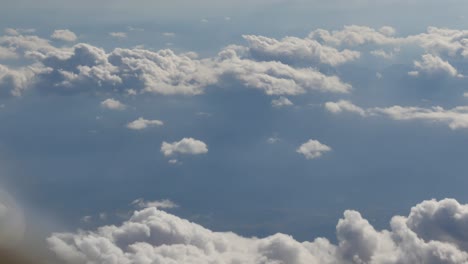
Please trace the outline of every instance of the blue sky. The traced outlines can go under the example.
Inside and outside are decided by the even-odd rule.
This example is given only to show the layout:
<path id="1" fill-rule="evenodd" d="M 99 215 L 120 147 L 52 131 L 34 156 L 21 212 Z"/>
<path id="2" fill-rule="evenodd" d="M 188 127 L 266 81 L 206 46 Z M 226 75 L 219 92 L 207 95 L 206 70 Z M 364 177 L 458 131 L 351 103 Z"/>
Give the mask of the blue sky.
<path id="1" fill-rule="evenodd" d="M 323 263 L 465 263 L 468 259 L 466 168 L 468 129 L 468 40 L 466 3 L 459 1 L 272 1 L 203 1 L 195 4 L 184 1 L 20 1 L 5 1 L 0 12 L 0 158 L 0 245 L 10 248 L 36 251 L 61 263 Z M 107 251 L 98 243 L 107 243 Z"/>

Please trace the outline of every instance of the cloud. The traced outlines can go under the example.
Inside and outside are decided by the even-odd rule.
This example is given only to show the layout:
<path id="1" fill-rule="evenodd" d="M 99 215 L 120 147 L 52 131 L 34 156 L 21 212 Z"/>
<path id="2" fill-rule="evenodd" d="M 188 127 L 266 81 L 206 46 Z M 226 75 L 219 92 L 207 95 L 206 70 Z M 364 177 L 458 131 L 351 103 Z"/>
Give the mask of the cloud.
<path id="1" fill-rule="evenodd" d="M 81 222 L 86 223 L 90 223 L 92 220 L 92 216 L 88 215 L 85 215 L 87 216 L 83 216 L 81 219 Z"/>
<path id="2" fill-rule="evenodd" d="M 360 52 L 348 50 L 347 49 L 340 51 L 333 47 L 326 46 L 321 44 L 315 40 L 309 38 L 303 39 L 295 37 L 288 37 L 278 40 L 261 36 L 249 35 L 244 35 L 243 38 L 248 42 L 247 46 L 254 57 L 262 58 L 266 58 L 269 60 L 277 60 L 285 62 L 293 62 L 302 61 L 323 63 L 328 65 L 335 66 L 358 59 L 360 56 Z"/>
<path id="3" fill-rule="evenodd" d="M 52 39 L 60 40 L 69 42 L 73 42 L 77 40 L 77 37 L 75 33 L 67 29 L 61 29 L 59 30 L 55 30 L 51 36 Z"/>
<path id="4" fill-rule="evenodd" d="M 5 91 L 9 95 L 17 96 L 21 96 L 28 87 L 34 83 L 38 74 L 45 74 L 50 73 L 51 69 L 38 64 L 34 64 L 29 66 L 17 68 L 17 69 L 10 68 L 1 64 L 0 65 L 0 92 L 4 93 Z"/>
<path id="5" fill-rule="evenodd" d="M 126 49 L 116 48 L 108 52 L 99 47 L 84 43 L 80 43 L 72 47 L 54 47 L 49 40 L 30 35 L 10 35 L 0 36 L 0 57 L 15 59 L 27 58 L 36 69 L 43 68 L 27 79 L 35 80 L 21 88 L 21 90 L 36 88 L 49 92 L 61 94 L 83 92 L 95 94 L 102 92 L 126 93 L 130 87 L 136 94 L 151 93 L 170 95 L 201 95 L 210 86 L 242 86 L 258 89 L 269 95 L 297 95 L 309 92 L 348 93 L 352 91 L 352 85 L 342 81 L 338 76 L 326 74 L 315 67 L 321 64 L 336 66 L 358 59 L 362 51 L 348 49 L 368 50 L 375 56 L 390 58 L 404 46 L 418 46 L 425 52 L 420 61 L 415 61 L 413 75 L 420 74 L 458 76 L 462 76 L 451 64 L 450 59 L 457 56 L 468 57 L 468 42 L 465 41 L 468 31 L 430 27 L 423 33 L 405 36 L 396 36 L 395 29 L 388 27 L 377 29 L 361 26 L 351 25 L 335 31 L 319 29 L 312 31 L 306 38 L 286 37 L 280 40 L 256 35 L 245 35 L 246 46 L 230 45 L 220 51 L 217 55 L 206 58 L 200 58 L 192 52 L 178 54 L 169 49 L 154 51 L 137 48 Z M 20 90 L 9 87 L 5 90 Z"/>
<path id="6" fill-rule="evenodd" d="M 134 130 L 141 130 L 151 126 L 162 126 L 164 123 L 162 121 L 158 120 L 148 120 L 141 117 L 127 124 L 127 128 Z"/>
<path id="7" fill-rule="evenodd" d="M 5 28 L 4 30 L 5 34 L 15 36 L 23 34 L 30 34 L 35 32 L 36 30 L 31 28 L 27 29 L 21 28 Z"/>
<path id="8" fill-rule="evenodd" d="M 229 46 L 219 53 L 217 63 L 217 69 L 223 73 L 223 75 L 236 79 L 246 86 L 262 90 L 269 95 L 296 95 L 305 93 L 308 91 L 315 91 L 335 93 L 347 93 L 351 91 L 351 84 L 343 83 L 337 76 L 328 76 L 312 68 L 295 68 L 277 61 L 257 61 L 242 57 L 243 48 L 236 46 Z"/>
<path id="9" fill-rule="evenodd" d="M 388 60 L 394 58 L 395 54 L 393 51 L 387 51 L 380 49 L 377 50 L 373 50 L 369 53 L 374 56 L 383 58 Z"/>
<path id="10" fill-rule="evenodd" d="M 287 98 L 282 96 L 277 99 L 273 99 L 271 102 L 272 106 L 278 108 L 288 106 L 290 106 L 295 105 Z"/>
<path id="11" fill-rule="evenodd" d="M 112 32 L 110 33 L 109 34 L 109 35 L 115 38 L 121 38 L 119 39 L 127 38 L 127 33 L 123 32 Z"/>
<path id="12" fill-rule="evenodd" d="M 459 74 L 457 70 L 447 61 L 442 60 L 440 57 L 429 54 L 424 54 L 421 61 L 414 61 L 414 66 L 416 71 L 409 72 L 410 75 L 415 76 L 422 74 L 426 76 L 433 77 L 447 76 L 456 77 L 463 77 L 463 75 Z"/>
<path id="13" fill-rule="evenodd" d="M 161 146 L 161 152 L 166 156 L 171 156 L 177 153 L 184 154 L 189 154 L 194 155 L 205 154 L 208 152 L 208 148 L 206 144 L 203 142 L 199 140 L 197 140 L 193 138 L 183 138 L 182 140 L 170 143 L 164 141 Z"/>
<path id="14" fill-rule="evenodd" d="M 0 46 L 9 50 L 15 53 L 20 56 L 30 59 L 36 59 L 43 57 L 48 53 L 58 54 L 56 55 L 62 57 L 70 52 L 68 48 L 57 48 L 51 45 L 49 40 L 41 38 L 37 36 L 29 35 L 5 35 L 0 37 Z"/>
<path id="15" fill-rule="evenodd" d="M 313 159 L 321 157 L 323 154 L 332 150 L 330 147 L 319 142 L 320 141 L 310 139 L 310 140 L 301 145 L 296 151 L 296 152 L 301 154 L 305 156 L 307 160 L 308 159 Z"/>
<path id="16" fill-rule="evenodd" d="M 337 245 L 324 238 L 317 238 L 312 241 L 300 242 L 285 234 L 277 234 L 263 238 L 249 238 L 240 236 L 231 232 L 214 232 L 199 225 L 152 207 L 137 211 L 126 221 L 119 225 L 103 226 L 94 231 L 81 231 L 74 233 L 54 233 L 47 239 L 47 243 L 52 251 L 66 263 L 107 263 L 111 264 L 130 263 L 138 264 L 161 263 L 240 263 L 253 264 L 264 263 L 313 264 L 360 263 L 383 264 L 418 263 L 434 263 L 459 264 L 468 262 L 467 241 L 468 205 L 463 205 L 452 199 L 445 199 L 440 201 L 432 200 L 425 201 L 412 208 L 409 216 L 395 216 L 390 220 L 390 230 L 377 230 L 357 211 L 347 210 L 336 226 Z"/>
<path id="17" fill-rule="evenodd" d="M 126 105 L 117 100 L 116 100 L 112 98 L 109 98 L 101 102 L 101 107 L 112 110 L 124 110 L 126 107 Z"/>
<path id="18" fill-rule="evenodd" d="M 325 109 L 333 113 L 349 112 L 358 114 L 362 116 L 385 116 L 395 120 L 408 120 L 406 121 L 419 120 L 447 124 L 452 129 L 464 129 L 468 128 L 468 106 L 458 106 L 451 109 L 445 109 L 439 106 L 435 106 L 430 108 L 417 107 L 413 106 L 401 106 L 397 105 L 389 107 L 376 107 L 364 109 L 351 103 L 352 102 L 342 100 L 338 102 L 327 102 L 325 105 Z"/>
<path id="19" fill-rule="evenodd" d="M 133 87 L 139 88 L 146 92 L 165 94 L 181 94 L 192 95 L 201 94 L 206 86 L 217 82 L 217 74 L 212 68 L 203 61 L 195 59 L 193 53 L 188 53 L 177 55 L 172 50 L 161 50 L 157 52 L 152 52 L 147 50 L 135 49 L 131 50 L 125 49 L 116 49 L 109 55 L 109 61 L 118 68 L 119 75 L 125 77 L 124 72 L 133 72 L 137 77 L 136 81 L 128 78 L 123 82 L 133 84 Z"/>
<path id="20" fill-rule="evenodd" d="M 19 57 L 18 56 L 14 50 L 15 49 L 2 47 L 0 45 L 0 60 L 10 59 L 14 59 Z"/>
<path id="21" fill-rule="evenodd" d="M 351 85 L 343 82 L 336 76 L 328 76 L 313 68 L 297 68 L 281 62 L 274 61 L 257 60 L 250 55 L 248 47 L 236 46 L 229 46 L 213 57 L 199 59 L 197 53 L 191 52 L 177 54 L 168 49 L 156 51 L 156 52 L 139 48 L 126 49 L 118 48 L 108 52 L 99 47 L 84 43 L 77 44 L 72 47 L 54 47 L 49 40 L 34 36 L 14 35 L 16 36 L 0 36 L 0 56 L 11 58 L 25 58 L 34 62 L 34 67 L 45 69 L 34 74 L 30 79 L 35 79 L 22 89 L 24 90 L 35 88 L 50 93 L 70 94 L 84 92 L 95 94 L 101 92 L 110 92 L 125 93 L 131 88 L 136 94 L 153 93 L 168 95 L 195 95 L 202 94 L 207 87 L 214 85 L 232 85 L 232 81 L 244 86 L 259 89 L 270 95 L 294 95 L 314 91 L 337 93 L 347 93 L 351 91 Z M 65 35 L 65 30 L 56 31 L 57 35 Z"/>
<path id="22" fill-rule="evenodd" d="M 271 136 L 273 137 L 269 137 L 267 140 L 267 143 L 272 144 L 274 144 L 280 141 L 280 138 L 279 138 L 275 136 Z"/>
<path id="23" fill-rule="evenodd" d="M 366 111 L 360 107 L 355 105 L 348 101 L 344 100 L 341 100 L 337 102 L 326 102 L 325 105 L 325 109 L 330 112 L 333 113 L 350 112 L 358 114 L 362 116 L 363 116 L 367 115 Z"/>
<path id="24" fill-rule="evenodd" d="M 411 107 L 404 107 L 396 105 L 391 107 L 385 108 L 375 108 L 368 110 L 376 114 L 381 114 L 389 117 L 395 120 L 420 120 L 434 122 L 445 123 L 452 129 L 468 128 L 468 106 L 460 106 L 450 109 L 445 109 L 439 106 L 431 107 L 433 108 Z"/>
<path id="25" fill-rule="evenodd" d="M 330 31 L 322 29 L 315 30 L 309 34 L 308 38 L 313 39 L 331 46 L 340 47 L 357 47 L 367 45 L 372 45 L 380 47 L 387 46 L 399 48 L 402 46 L 414 46 L 421 47 L 427 53 L 435 55 L 446 55 L 451 57 L 455 57 L 460 55 L 466 59 L 468 56 L 468 43 L 466 39 L 468 32 L 467 30 L 461 30 L 444 28 L 428 27 L 425 33 L 410 35 L 403 37 L 394 36 L 395 30 L 390 27 L 384 27 L 379 30 L 365 26 L 349 25 L 340 30 Z"/>
<path id="26" fill-rule="evenodd" d="M 168 199 L 152 201 L 145 201 L 144 199 L 140 198 L 133 201 L 132 204 L 140 208 L 148 208 L 152 207 L 164 209 L 170 209 L 179 207 L 179 205 Z"/>

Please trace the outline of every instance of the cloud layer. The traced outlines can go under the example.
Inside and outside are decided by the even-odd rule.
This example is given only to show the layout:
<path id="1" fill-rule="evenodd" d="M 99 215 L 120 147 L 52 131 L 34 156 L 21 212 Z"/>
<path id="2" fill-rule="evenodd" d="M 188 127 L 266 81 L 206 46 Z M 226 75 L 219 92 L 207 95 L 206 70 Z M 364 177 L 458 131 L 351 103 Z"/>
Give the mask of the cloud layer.
<path id="1" fill-rule="evenodd" d="M 337 245 L 324 238 L 317 238 L 312 241 L 299 242 L 284 234 L 277 234 L 263 238 L 246 238 L 230 232 L 214 232 L 199 225 L 152 207 L 134 212 L 130 219 L 118 226 L 103 226 L 94 231 L 80 231 L 76 233 L 54 233 L 47 240 L 49 246 L 59 258 L 68 263 L 148 264 L 153 263 L 228 263 L 277 264 L 281 263 L 296 264 L 355 264 L 359 263 L 380 264 L 419 263 L 434 263 L 458 264 L 468 262 L 468 236 L 466 231 L 468 226 L 468 205 L 463 205 L 452 199 L 446 199 L 441 201 L 431 200 L 425 201 L 413 207 L 407 217 L 395 216 L 390 220 L 390 230 L 377 230 L 357 211 L 347 210 L 336 226 Z"/>
<path id="2" fill-rule="evenodd" d="M 312 91 L 343 93 L 351 91 L 351 85 L 343 82 L 336 76 L 328 76 L 313 68 L 307 67 L 294 67 L 286 63 L 276 61 L 275 57 L 259 59 L 255 58 L 254 53 L 260 53 L 259 48 L 254 49 L 252 41 L 248 39 L 251 47 L 229 46 L 219 52 L 217 56 L 201 59 L 193 52 L 177 54 L 169 49 L 154 51 L 138 48 L 129 49 L 117 48 L 109 52 L 99 47 L 84 43 L 79 43 L 71 47 L 54 47 L 49 40 L 31 35 L 23 35 L 19 34 L 0 36 L 0 58 L 26 58 L 34 62 L 27 69 L 34 67 L 34 71 L 25 72 L 23 68 L 8 67 L 0 64 L 19 79 L 29 80 L 20 87 L 14 83 L 3 81 L 1 88 L 16 96 L 23 94 L 21 91 L 34 88 L 61 94 L 83 92 L 93 93 L 106 92 L 124 92 L 130 90 L 136 93 L 154 93 L 168 95 L 180 94 L 187 95 L 201 94 L 209 86 L 230 84 L 234 81 L 244 86 L 259 89 L 270 95 L 294 95 Z M 54 39 L 72 42 L 78 38 L 70 30 L 57 30 L 50 36 Z M 322 48 L 329 53 L 335 52 L 333 48 Z M 114 33 L 113 36 L 122 37 L 122 34 Z M 336 50 L 339 56 L 345 56 Z"/>

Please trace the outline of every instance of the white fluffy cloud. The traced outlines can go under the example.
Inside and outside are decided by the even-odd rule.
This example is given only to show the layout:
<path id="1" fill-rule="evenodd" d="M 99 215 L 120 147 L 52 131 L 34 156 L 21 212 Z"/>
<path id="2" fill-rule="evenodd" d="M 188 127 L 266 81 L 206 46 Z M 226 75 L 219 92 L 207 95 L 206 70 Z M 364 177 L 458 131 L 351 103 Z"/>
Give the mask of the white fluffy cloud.
<path id="1" fill-rule="evenodd" d="M 197 140 L 193 138 L 184 138 L 179 141 L 174 142 L 170 143 L 166 142 L 163 142 L 161 146 L 161 152 L 166 156 L 171 156 L 177 153 L 184 154 L 189 154 L 193 155 L 204 154 L 208 152 L 208 148 L 207 146 L 203 141 Z"/>
<path id="2" fill-rule="evenodd" d="M 185 94 L 190 95 L 201 94 L 206 86 L 214 84 L 218 81 L 216 72 L 204 61 L 196 59 L 196 54 L 190 53 L 176 55 L 172 50 L 162 50 L 155 52 L 139 49 L 116 49 L 109 55 L 109 61 L 119 69 L 119 76 L 123 76 L 128 84 L 132 80 L 124 73 L 134 73 L 138 78 L 132 81 L 137 83 L 132 86 L 137 87 L 146 92 L 165 94 Z"/>
<path id="3" fill-rule="evenodd" d="M 269 60 L 276 60 L 293 62 L 302 61 L 323 63 L 328 65 L 335 66 L 358 59 L 360 57 L 360 53 L 356 51 L 352 51 L 347 49 L 340 51 L 333 47 L 323 45 L 313 39 L 307 38 L 303 39 L 295 37 L 288 37 L 278 40 L 261 36 L 251 35 L 243 35 L 244 39 L 248 42 L 248 46 L 249 50 L 255 57 L 266 58 Z"/>
<path id="4" fill-rule="evenodd" d="M 324 153 L 331 151 L 330 147 L 324 144 L 323 144 L 316 140 L 311 139 L 303 144 L 295 151 L 305 156 L 306 159 L 313 159 L 321 157 Z"/>
<path id="5" fill-rule="evenodd" d="M 124 110 L 126 107 L 126 105 L 117 100 L 112 98 L 109 98 L 101 102 L 101 107 L 112 110 Z"/>
<path id="6" fill-rule="evenodd" d="M 468 56 L 468 31 L 464 30 L 450 29 L 446 28 L 428 27 L 426 32 L 418 34 L 401 37 L 394 36 L 396 31 L 390 27 L 384 27 L 379 30 L 365 26 L 349 25 L 340 30 L 331 31 L 320 29 L 315 30 L 309 34 L 308 38 L 317 40 L 331 46 L 340 47 L 354 47 L 366 45 L 375 45 L 380 47 L 384 46 L 397 47 L 412 45 L 423 48 L 426 52 L 435 55 L 446 55 L 453 57 L 460 55 L 466 59 Z"/>
<path id="7" fill-rule="evenodd" d="M 359 59 L 362 50 L 370 48 L 369 53 L 384 58 L 393 58 L 398 51 L 405 46 L 411 45 L 419 47 L 426 53 L 420 61 L 415 61 L 413 74 L 445 74 L 451 76 L 462 76 L 451 64 L 451 59 L 455 57 L 468 58 L 468 31 L 429 27 L 426 32 L 402 37 L 396 35 L 395 30 L 389 26 L 378 29 L 352 25 L 341 30 L 331 31 L 316 29 L 305 38 L 287 37 L 279 40 L 255 35 L 245 35 L 246 46 L 228 46 L 215 56 L 201 59 L 193 52 L 177 54 L 170 50 L 151 51 L 140 48 L 125 49 L 117 48 L 108 52 L 101 48 L 87 44 L 81 43 L 71 47 L 54 47 L 49 40 L 31 35 L 23 35 L 18 31 L 14 34 L 0 36 L 0 58 L 26 58 L 32 61 L 36 68 L 43 68 L 28 79 L 35 79 L 21 89 L 37 88 L 60 93 L 87 92 L 96 93 L 102 90 L 123 93 L 131 88 L 137 94 L 147 93 L 195 95 L 203 93 L 209 86 L 229 84 L 234 81 L 244 86 L 259 89 L 270 95 L 297 95 L 312 91 L 336 93 L 348 93 L 353 89 L 350 84 L 342 81 L 338 76 L 325 74 L 315 68 L 320 64 L 335 66 Z M 66 30 L 57 30 L 54 35 L 72 35 Z M 8 90 L 17 90 L 9 86 Z"/>
<path id="8" fill-rule="evenodd" d="M 22 67 L 15 69 L 0 64 L 0 94 L 6 93 L 10 95 L 17 96 L 21 96 L 28 87 L 33 84 L 36 80 L 36 76 L 40 74 L 45 74 L 49 73 L 52 69 L 41 66 L 43 65 L 34 64 L 26 67 Z"/>
<path id="9" fill-rule="evenodd" d="M 290 106 L 295 105 L 287 98 L 282 96 L 277 99 L 273 99 L 271 102 L 272 106 L 278 108 L 288 106 Z"/>
<path id="10" fill-rule="evenodd" d="M 239 54 L 243 51 L 242 47 L 230 46 L 223 50 L 218 56 L 217 67 L 222 73 L 238 80 L 245 86 L 262 90 L 269 95 L 296 95 L 305 93 L 308 91 L 314 91 L 338 93 L 347 93 L 351 91 L 351 84 L 343 83 L 337 76 L 328 76 L 312 68 L 294 68 L 286 64 L 275 61 L 257 61 L 244 57 Z"/>
<path id="11" fill-rule="evenodd" d="M 431 77 L 449 76 L 454 77 L 464 77 L 458 73 L 457 69 L 456 69 L 447 61 L 442 60 L 440 57 L 429 54 L 423 54 L 421 61 L 415 61 L 414 64 L 416 70 L 408 73 L 413 76 L 417 76 L 422 74 Z"/>
<path id="12" fill-rule="evenodd" d="M 58 29 L 60 30 L 55 30 L 51 36 L 52 39 L 60 40 L 69 42 L 73 42 L 77 40 L 77 37 L 75 33 L 67 29 Z"/>
<path id="13" fill-rule="evenodd" d="M 23 35 L 19 34 L 0 36 L 0 58 L 26 58 L 33 61 L 36 68 L 42 67 L 49 70 L 39 72 L 33 76 L 35 81 L 28 84 L 24 89 L 35 88 L 43 89 L 49 92 L 67 93 L 86 92 L 96 93 L 100 91 L 125 92 L 131 87 L 136 94 L 153 93 L 168 95 L 180 94 L 187 95 L 195 95 L 203 93 L 206 88 L 212 85 L 223 85 L 235 81 L 245 86 L 259 89 L 270 95 L 294 95 L 312 91 L 339 93 L 346 93 L 351 91 L 351 85 L 343 82 L 336 76 L 328 76 L 313 68 L 297 68 L 282 62 L 275 61 L 275 58 L 258 60 L 250 55 L 249 49 L 253 51 L 254 47 L 229 46 L 213 57 L 199 59 L 197 54 L 192 52 L 177 54 L 170 50 L 151 51 L 140 48 L 125 49 L 117 48 L 109 52 L 99 47 L 84 43 L 77 44 L 72 47 L 55 47 L 46 39 L 31 35 Z M 52 38 L 73 41 L 73 32 L 66 30 L 55 30 Z M 331 55 L 324 55 L 321 59 L 332 59 Z M 254 36 L 250 36 L 253 42 Z"/>
<path id="14" fill-rule="evenodd" d="M 127 124 L 127 128 L 134 130 L 141 130 L 151 126 L 161 126 L 165 124 L 162 121 L 158 120 L 148 120 L 141 117 Z"/>
<path id="15" fill-rule="evenodd" d="M 196 224 L 152 207 L 134 212 L 130 219 L 118 226 L 103 226 L 94 231 L 80 231 L 76 233 L 54 233 L 46 240 L 50 248 L 59 258 L 68 263 L 148 264 L 153 263 L 214 263 L 277 264 L 281 263 L 296 264 L 354 264 L 358 263 L 381 264 L 426 263 L 460 264 L 468 262 L 467 244 L 468 240 L 468 205 L 462 205 L 452 198 L 439 201 L 433 200 L 425 201 L 412 208 L 408 217 L 394 216 L 391 220 L 389 230 L 376 230 L 358 211 L 347 210 L 336 226 L 337 245 L 324 238 L 317 238 L 312 241 L 298 242 L 288 235 L 278 234 L 263 238 L 245 238 L 230 232 L 214 232 Z"/>

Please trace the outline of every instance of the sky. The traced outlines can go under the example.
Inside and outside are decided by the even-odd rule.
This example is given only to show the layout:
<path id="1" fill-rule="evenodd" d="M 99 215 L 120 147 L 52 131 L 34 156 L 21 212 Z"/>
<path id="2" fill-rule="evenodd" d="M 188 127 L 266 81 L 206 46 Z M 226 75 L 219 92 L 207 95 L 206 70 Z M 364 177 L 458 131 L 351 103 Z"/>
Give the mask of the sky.
<path id="1" fill-rule="evenodd" d="M 468 263 L 468 202 L 466 168 L 468 129 L 468 20 L 465 1 L 336 0 L 332 1 L 210 1 L 114 1 L 2 0 L 0 12 L 0 221 L 0 259 L 10 254 L 41 263 L 62 264 L 242 263 L 265 264 L 325 263 L 329 264 Z"/>

